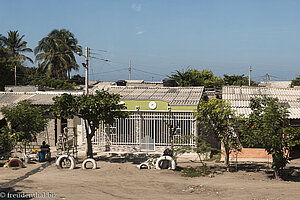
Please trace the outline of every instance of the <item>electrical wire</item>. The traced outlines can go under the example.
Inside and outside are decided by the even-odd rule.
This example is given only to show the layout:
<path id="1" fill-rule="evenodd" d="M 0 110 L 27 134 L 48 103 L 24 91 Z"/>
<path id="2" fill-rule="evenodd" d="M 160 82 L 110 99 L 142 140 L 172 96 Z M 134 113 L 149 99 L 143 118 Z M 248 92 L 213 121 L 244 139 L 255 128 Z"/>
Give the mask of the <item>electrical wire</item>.
<path id="1" fill-rule="evenodd" d="M 107 52 L 109 51 L 99 49 L 89 48 L 89 50 L 91 50 L 101 52 Z"/>
<path id="2" fill-rule="evenodd" d="M 118 51 L 116 52 L 131 54 L 131 55 L 146 56 L 150 56 L 152 57 L 163 58 L 175 60 L 174 59 L 174 57 L 162 56 L 150 54 L 138 54 L 131 52 L 127 52 Z M 252 63 L 251 66 L 266 66 L 283 67 L 298 67 L 300 66 L 290 65 L 280 65 L 264 63 Z M 242 61 L 230 61 L 226 62 L 226 61 L 222 63 L 242 64 L 244 64 L 249 65 L 250 62 L 247 63 Z M 220 63 L 220 60 L 202 60 L 202 62 L 213 62 Z M 184 59 L 177 57 L 175 57 L 175 59 L 181 59 L 179 60 L 184 61 L 188 59 Z M 109 53 L 110 53 L 110 51 L 106 51 Z M 189 61 L 191 60 L 190 58 Z M 172 63 L 175 64 L 177 63 Z"/>
<path id="3" fill-rule="evenodd" d="M 165 77 L 165 75 L 158 74 L 146 71 L 145 71 L 138 69 L 132 67 L 132 69 L 133 69 L 137 71 L 138 71 L 149 74 L 160 76 Z"/>
<path id="4" fill-rule="evenodd" d="M 89 56 L 89 58 L 93 58 L 94 59 L 103 61 L 108 62 L 112 62 L 109 60 L 100 58 L 91 56 Z"/>
<path id="5" fill-rule="evenodd" d="M 114 61 L 105 59 L 97 58 L 99 57 L 94 57 L 90 56 L 90 57 L 98 60 L 103 60 L 101 61 L 116 63 L 121 64 L 128 65 L 129 63 Z M 132 66 L 138 66 L 150 68 L 157 68 L 157 66 L 142 65 L 140 64 L 132 64 Z"/>
<path id="6" fill-rule="evenodd" d="M 283 70 L 271 69 L 267 69 L 263 67 L 258 67 L 261 66 L 285 67 L 283 68 L 291 67 L 297 67 L 299 66 L 279 65 L 262 63 L 254 63 L 250 65 L 255 67 L 255 71 L 272 71 L 276 72 L 299 73 L 299 71 L 289 70 Z M 107 62 L 116 63 L 124 65 L 128 65 L 128 63 L 109 60 L 108 59 L 104 59 L 94 56 L 89 56 L 94 59 L 103 61 Z M 131 53 L 131 54 L 143 56 L 147 56 L 163 58 L 169 58 L 171 57 L 164 56 L 160 56 L 148 54 L 139 54 Z M 139 64 L 132 64 L 132 66 L 136 66 L 148 68 L 154 69 L 152 68 L 158 68 L 158 66 L 154 66 Z M 134 69 L 137 71 L 144 72 L 142 73 L 152 74 L 158 76 L 163 76 L 163 75 L 137 69 L 132 67 L 132 69 Z M 246 64 L 248 65 L 249 63 L 240 62 L 232 61 L 228 62 L 231 63 L 241 64 Z M 110 53 L 112 52 L 98 49 L 90 49 L 93 50 L 103 52 L 108 52 L 108 54 L 112 54 Z M 96 55 L 102 55 L 97 53 L 91 52 L 91 54 Z M 220 62 L 215 60 L 215 61 L 210 60 L 210 62 L 216 62 L 220 63 Z M 119 56 L 110 55 L 114 57 L 118 57 Z M 281 79 L 278 77 L 272 77 L 274 78 Z M 265 76 L 261 76 L 262 78 L 263 80 Z M 254 79 L 259 77 L 253 77 L 253 79 Z M 177 63 L 173 63 L 171 64 L 175 64 Z M 127 52 L 126 52 L 124 53 L 129 53 Z M 182 65 L 180 64 L 179 64 L 177 65 Z M 213 67 L 216 68 L 216 66 Z"/>
<path id="7" fill-rule="evenodd" d="M 259 69 L 255 69 L 255 71 L 270 71 L 283 72 L 289 72 L 296 73 L 294 72 L 299 73 L 300 73 L 300 71 L 294 71 L 282 70 L 278 70 L 274 69 L 276 70 L 272 69 L 265 69 L 257 68 Z"/>
<path id="8" fill-rule="evenodd" d="M 91 52 L 88 54 L 93 55 L 98 55 L 102 56 L 104 54 L 94 53 Z"/>
<path id="9" fill-rule="evenodd" d="M 128 69 L 126 68 L 120 68 L 122 69 L 111 70 L 113 71 L 108 71 L 104 72 L 94 73 L 94 75 L 101 74 L 103 74 L 115 72 L 126 70 Z"/>

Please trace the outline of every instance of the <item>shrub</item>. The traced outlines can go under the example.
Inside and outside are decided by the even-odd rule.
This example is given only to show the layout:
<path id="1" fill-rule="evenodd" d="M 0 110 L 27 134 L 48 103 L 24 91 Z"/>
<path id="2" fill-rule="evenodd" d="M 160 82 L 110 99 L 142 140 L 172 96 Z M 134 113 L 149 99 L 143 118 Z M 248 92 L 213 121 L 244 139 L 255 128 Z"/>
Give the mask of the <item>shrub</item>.
<path id="1" fill-rule="evenodd" d="M 190 166 L 183 169 L 182 172 L 182 176 L 189 177 L 197 177 L 209 175 L 211 172 L 210 168 L 205 165 L 204 165 L 200 167 L 190 167 Z"/>

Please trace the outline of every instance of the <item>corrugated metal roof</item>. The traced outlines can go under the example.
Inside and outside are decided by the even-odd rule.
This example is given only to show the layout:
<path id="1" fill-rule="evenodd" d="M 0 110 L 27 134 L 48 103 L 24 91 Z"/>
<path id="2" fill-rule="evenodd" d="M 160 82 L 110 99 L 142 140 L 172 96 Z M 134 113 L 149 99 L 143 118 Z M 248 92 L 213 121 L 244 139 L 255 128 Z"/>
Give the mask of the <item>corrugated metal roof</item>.
<path id="1" fill-rule="evenodd" d="M 0 108 L 4 107 L 2 106 L 12 105 L 12 106 L 23 100 L 31 100 L 32 104 L 35 105 L 52 105 L 53 103 L 52 97 L 58 96 L 64 93 L 69 93 L 67 92 L 21 92 L 0 92 Z M 0 120 L 1 118 L 2 120 L 3 116 L 0 111 Z M 74 95 L 80 95 L 80 93 L 71 93 Z"/>
<path id="2" fill-rule="evenodd" d="M 53 105 L 54 101 L 51 99 L 54 97 L 62 95 L 60 94 L 35 94 L 35 95 L 29 98 L 29 100 L 31 100 L 33 105 Z"/>
<path id="3" fill-rule="evenodd" d="M 122 100 L 160 100 L 168 102 L 171 105 L 198 105 L 203 93 L 204 87 L 152 87 L 142 86 L 138 87 L 130 86 L 112 86 L 107 89 L 108 92 L 120 94 Z"/>
<path id="4" fill-rule="evenodd" d="M 222 98 L 225 100 L 230 101 L 231 107 L 237 111 L 237 114 L 243 114 L 247 117 L 251 111 L 249 107 L 250 99 L 256 97 L 269 97 L 278 98 L 279 103 L 284 103 L 288 108 L 289 113 L 290 111 L 289 118 L 292 119 L 296 119 L 300 118 L 300 89 L 292 88 L 273 88 L 251 87 L 227 86 L 222 88 L 222 93 L 223 91 Z"/>
<path id="5" fill-rule="evenodd" d="M 34 95 L 36 94 L 34 93 L 11 93 L 1 92 L 0 95 L 0 108 L 4 106 L 17 104 L 17 103 L 21 101 L 29 98 L 33 96 Z"/>
<path id="6" fill-rule="evenodd" d="M 290 88 L 291 86 L 291 81 L 263 81 L 259 83 L 259 87 L 260 86 L 275 88 Z"/>
<path id="7" fill-rule="evenodd" d="M 248 117 L 250 115 L 251 111 L 251 109 L 247 107 L 233 107 L 233 108 L 236 112 L 237 115 L 241 115 L 245 117 Z M 289 117 L 287 118 L 292 119 L 299 119 L 300 113 L 300 108 L 288 108 L 289 113 Z"/>

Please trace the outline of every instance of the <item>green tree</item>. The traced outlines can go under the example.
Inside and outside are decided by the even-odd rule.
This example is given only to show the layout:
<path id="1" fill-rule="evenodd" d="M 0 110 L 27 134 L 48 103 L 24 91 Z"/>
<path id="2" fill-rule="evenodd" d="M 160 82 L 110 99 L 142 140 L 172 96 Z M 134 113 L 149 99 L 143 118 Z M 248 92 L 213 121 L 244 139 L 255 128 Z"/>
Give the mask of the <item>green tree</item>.
<path id="1" fill-rule="evenodd" d="M 4 47 L 4 35 L 3 37 L 1 33 L 0 35 L 0 47 Z"/>
<path id="2" fill-rule="evenodd" d="M 12 56 L 14 58 L 21 63 L 23 61 L 29 60 L 29 61 L 33 63 L 32 59 L 29 57 L 23 54 L 24 53 L 28 53 L 33 52 L 32 49 L 28 48 L 27 46 L 27 42 L 25 41 L 23 41 L 23 39 L 25 35 L 20 36 L 18 32 L 19 31 L 9 31 L 8 33 L 8 37 L 2 36 L 0 39 L 4 45 L 4 47 L 8 49 Z"/>
<path id="3" fill-rule="evenodd" d="M 250 101 L 250 107 L 252 112 L 249 116 L 249 118 L 244 120 L 241 127 L 241 141 L 249 146 L 253 146 L 258 145 L 262 146 L 268 153 L 272 155 L 272 166 L 274 170 L 274 174 L 277 179 L 280 176 L 281 170 L 285 167 L 288 162 L 289 158 L 288 152 L 292 149 L 292 147 L 299 143 L 299 139 L 300 131 L 299 129 L 291 128 L 287 119 L 288 115 L 288 112 L 286 107 L 278 103 L 278 99 L 265 97 L 263 98 L 252 98 Z"/>
<path id="4" fill-rule="evenodd" d="M 2 36 L 0 36 L 0 48 L 2 48 L 2 56 L 0 51 L 0 55 L 2 59 L 2 66 L 4 63 L 5 67 L 2 67 L 2 71 L 4 70 L 8 72 L 7 75 L 11 75 L 11 71 L 16 67 L 17 68 L 17 72 L 22 68 L 22 64 L 27 60 L 33 63 L 32 59 L 24 54 L 29 53 L 33 51 L 31 49 L 27 47 L 27 42 L 23 41 L 24 35 L 19 36 L 21 35 L 16 31 L 9 31 L 8 33 L 8 37 Z M 13 77 L 9 76 L 10 81 L 7 81 L 10 83 L 14 80 Z M 7 82 L 6 81 L 4 82 L 6 83 L 2 83 L 2 89 Z M 3 56 L 3 51 L 5 51 L 5 56 Z M 8 78 L 3 78 L 6 79 Z"/>
<path id="5" fill-rule="evenodd" d="M 6 126 L 5 126 L 0 129 L 0 157 L 3 156 L 7 155 L 14 147 L 14 141 L 12 137 L 10 129 Z"/>
<path id="6" fill-rule="evenodd" d="M 219 77 L 214 76 L 212 71 L 210 70 L 205 70 L 199 71 L 196 69 L 186 69 L 188 70 L 183 70 L 181 71 L 177 70 L 170 75 L 169 78 L 171 78 L 175 80 L 178 84 L 178 85 L 182 87 L 192 86 L 196 86 L 215 87 L 221 87 L 223 83 L 222 79 Z"/>
<path id="7" fill-rule="evenodd" d="M 5 85 L 9 85 L 14 83 L 14 73 L 12 69 L 13 69 L 15 62 L 15 61 L 10 55 L 8 52 L 8 50 L 0 46 L 0 91 L 3 91 L 5 86 Z"/>
<path id="8" fill-rule="evenodd" d="M 49 77 L 40 77 L 39 79 L 35 79 L 30 82 L 32 86 L 33 85 L 38 85 L 44 87 L 58 89 L 74 89 L 74 88 L 76 84 L 75 83 L 71 83 L 67 80 L 62 80 Z"/>
<path id="9" fill-rule="evenodd" d="M 243 85 L 247 86 L 249 85 L 249 81 L 248 77 L 243 74 L 241 75 L 230 75 L 224 74 L 224 78 L 223 79 L 224 85 L 234 85 L 241 86 Z M 256 86 L 258 85 L 255 81 L 251 81 L 251 86 Z"/>
<path id="10" fill-rule="evenodd" d="M 296 77 L 296 78 L 292 80 L 291 85 L 292 86 L 300 86 L 300 76 Z"/>
<path id="11" fill-rule="evenodd" d="M 204 155 L 205 157 L 207 153 L 211 153 L 213 151 L 217 151 L 217 149 L 212 147 L 209 143 L 205 141 L 205 135 L 193 136 L 195 135 L 191 135 L 180 138 L 178 141 L 176 141 L 174 142 L 179 144 L 174 147 L 174 153 L 173 158 L 176 160 L 179 155 L 186 153 L 190 153 L 192 152 L 197 153 L 199 159 L 202 165 L 202 166 L 206 166 L 206 164 L 202 158 Z M 181 146 L 180 144 L 184 143 L 187 141 L 191 141 L 189 140 L 193 140 L 195 145 L 193 146 L 187 145 Z"/>
<path id="12" fill-rule="evenodd" d="M 29 67 L 21 66 L 17 72 L 18 82 L 19 85 L 38 85 L 31 83 L 35 80 L 39 80 L 41 79 L 41 75 L 42 74 L 38 73 L 37 68 L 31 67 Z"/>
<path id="13" fill-rule="evenodd" d="M 79 45 L 77 40 L 73 34 L 69 31 L 65 29 L 59 30 L 55 29 L 40 41 L 38 45 L 34 50 L 36 55 L 36 61 L 38 61 L 38 66 L 41 71 L 46 72 L 47 76 L 56 78 L 65 79 L 68 77 L 70 78 L 70 74 L 71 70 L 78 70 L 79 66 L 76 61 L 75 54 L 82 55 L 82 47 Z"/>
<path id="14" fill-rule="evenodd" d="M 43 109 L 38 107 L 32 106 L 30 101 L 29 100 L 25 100 L 20 102 L 15 106 L 14 107 L 6 106 L 2 107 L 0 110 L 4 116 L 4 117 L 8 123 L 9 121 L 11 128 L 17 132 L 23 132 L 24 134 L 22 138 L 20 138 L 24 141 L 32 141 L 36 139 L 36 135 L 44 130 L 49 120 L 44 117 L 44 111 Z M 26 148 L 25 146 L 25 150 L 26 152 Z"/>
<path id="15" fill-rule="evenodd" d="M 61 96 L 54 98 L 54 104 L 51 108 L 51 112 L 58 118 L 62 118 L 66 119 L 76 116 L 85 120 L 86 140 L 87 147 L 86 152 L 87 157 L 93 157 L 92 144 L 92 139 L 94 136 L 96 131 L 100 126 L 102 122 L 106 125 L 112 124 L 115 120 L 115 118 L 124 118 L 128 116 L 128 113 L 120 110 L 126 109 L 126 106 L 119 104 L 120 100 L 120 94 L 111 94 L 105 91 L 96 91 L 95 95 L 89 95 L 73 96 L 69 94 L 64 94 Z"/>
<path id="16" fill-rule="evenodd" d="M 197 113 L 196 111 L 195 116 L 203 134 L 207 136 L 212 135 L 218 140 L 222 142 L 225 152 L 225 162 L 228 172 L 230 165 L 229 161 L 229 156 L 232 150 L 236 150 L 240 148 L 237 131 L 237 125 L 238 119 L 228 103 L 223 100 L 217 99 L 214 99 L 206 101 L 202 100 L 199 103 Z"/>

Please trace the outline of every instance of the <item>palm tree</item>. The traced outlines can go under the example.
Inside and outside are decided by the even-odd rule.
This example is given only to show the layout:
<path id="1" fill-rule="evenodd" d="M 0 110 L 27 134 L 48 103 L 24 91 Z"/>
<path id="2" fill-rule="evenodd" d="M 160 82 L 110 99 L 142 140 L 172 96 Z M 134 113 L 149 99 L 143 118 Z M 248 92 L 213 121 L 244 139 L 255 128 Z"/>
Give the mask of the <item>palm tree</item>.
<path id="1" fill-rule="evenodd" d="M 0 47 L 3 47 L 4 45 L 4 41 L 3 43 L 4 38 L 1 33 L 0 36 Z"/>
<path id="2" fill-rule="evenodd" d="M 168 77 L 172 79 L 173 79 L 177 82 L 180 87 L 190 86 L 192 85 L 191 80 L 191 75 L 190 73 L 191 69 L 187 69 L 187 70 L 182 69 L 182 71 L 176 70 Z"/>
<path id="3" fill-rule="evenodd" d="M 75 54 L 82 54 L 82 47 L 79 45 L 77 40 L 71 32 L 65 29 L 58 30 L 56 29 L 40 40 L 38 46 L 34 49 L 36 56 L 36 61 L 38 61 L 39 67 L 38 65 L 39 70 L 45 72 L 48 76 L 57 78 L 64 79 L 68 76 L 70 79 L 70 74 L 71 70 L 78 70 L 80 66 L 76 63 Z"/>
<path id="4" fill-rule="evenodd" d="M 31 49 L 27 47 L 27 43 L 26 41 L 22 41 L 24 37 L 24 35 L 20 36 L 18 32 L 19 31 L 9 31 L 8 33 L 8 37 L 2 36 L 0 38 L 0 45 L 2 44 L 12 55 L 16 60 L 20 62 L 28 60 L 33 63 L 32 59 L 29 57 L 22 54 L 20 53 L 33 52 L 32 49 Z"/>

